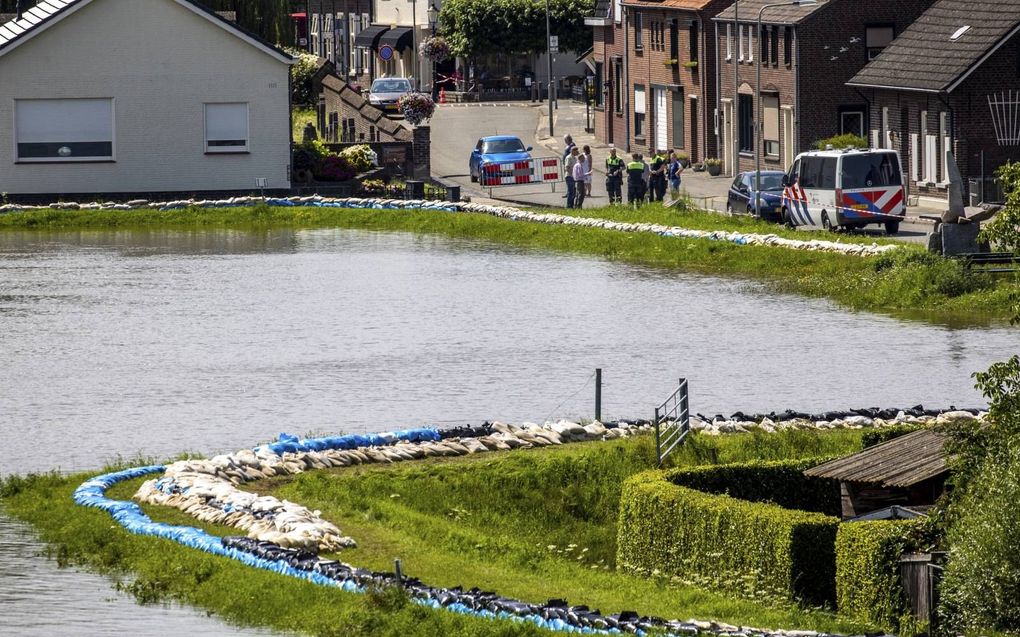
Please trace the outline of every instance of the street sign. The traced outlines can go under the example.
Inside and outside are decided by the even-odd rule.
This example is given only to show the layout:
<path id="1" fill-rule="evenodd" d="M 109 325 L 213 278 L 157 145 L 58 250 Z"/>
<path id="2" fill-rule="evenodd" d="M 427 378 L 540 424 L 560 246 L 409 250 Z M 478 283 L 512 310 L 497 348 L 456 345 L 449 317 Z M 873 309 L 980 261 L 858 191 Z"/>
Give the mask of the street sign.
<path id="1" fill-rule="evenodd" d="M 394 50 L 392 46 L 388 45 L 381 45 L 378 50 L 378 55 L 381 60 L 386 61 L 392 59 L 394 54 Z"/>
<path id="2" fill-rule="evenodd" d="M 549 38 L 549 53 L 554 54 L 558 54 L 558 36 L 552 34 Z"/>

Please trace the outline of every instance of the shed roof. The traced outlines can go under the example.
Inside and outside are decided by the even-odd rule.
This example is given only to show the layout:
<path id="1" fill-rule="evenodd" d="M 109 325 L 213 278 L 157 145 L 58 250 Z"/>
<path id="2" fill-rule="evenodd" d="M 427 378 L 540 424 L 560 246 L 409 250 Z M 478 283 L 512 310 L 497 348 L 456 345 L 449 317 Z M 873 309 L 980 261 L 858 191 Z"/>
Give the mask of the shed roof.
<path id="1" fill-rule="evenodd" d="M 876 484 L 886 487 L 907 487 L 948 472 L 947 459 L 944 449 L 948 436 L 924 428 L 874 446 L 855 454 L 819 465 L 803 472 L 806 476 L 827 478 L 850 482 Z"/>
<path id="2" fill-rule="evenodd" d="M 0 24 L 0 56 L 11 50 L 92 2 L 94 0 L 40 0 L 36 5 L 22 12 L 20 20 L 16 15 L 10 20 Z M 209 20 L 218 26 L 285 63 L 294 64 L 294 58 L 283 50 L 240 27 L 221 14 L 206 7 L 195 0 L 172 0 Z"/>
<path id="3" fill-rule="evenodd" d="M 972 3 L 961 3 L 956 0 L 938 0 L 874 59 L 847 83 L 852 86 L 889 88 L 914 91 L 933 92 L 951 91 L 1000 46 L 1020 29 L 1020 3 L 1016 0 L 984 0 Z M 951 36 L 962 30 L 955 40 Z"/>
<path id="4" fill-rule="evenodd" d="M 838 0 L 825 0 L 816 4 L 803 6 L 797 5 L 783 5 L 771 7 L 763 16 L 763 23 L 772 24 L 796 24 L 800 22 Z M 742 0 L 739 4 L 739 16 L 741 16 L 741 22 L 756 22 L 759 11 L 766 5 L 774 4 L 774 0 Z M 717 15 L 713 20 L 720 21 L 734 21 L 734 5 L 732 4 Z"/>

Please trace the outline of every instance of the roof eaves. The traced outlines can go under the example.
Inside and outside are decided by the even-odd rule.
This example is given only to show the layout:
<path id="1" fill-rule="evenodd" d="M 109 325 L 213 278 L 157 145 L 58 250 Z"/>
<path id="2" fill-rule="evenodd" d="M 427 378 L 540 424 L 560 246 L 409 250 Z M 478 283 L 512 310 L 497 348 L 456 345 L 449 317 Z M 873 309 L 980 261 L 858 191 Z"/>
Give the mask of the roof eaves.
<path id="1" fill-rule="evenodd" d="M 938 89 L 931 89 L 916 87 L 907 87 L 900 85 L 891 85 L 875 84 L 855 82 L 852 80 L 845 85 L 857 88 L 885 89 L 890 90 L 916 92 L 935 94 L 939 94 L 945 92 L 945 87 Z"/>
<path id="2" fill-rule="evenodd" d="M 953 82 L 946 87 L 946 92 L 952 92 L 962 83 L 978 68 L 986 61 L 1008 41 L 1020 31 L 1020 23 L 1017 23 L 1005 36 L 1001 38 L 981 57 L 970 66 Z"/>
<path id="3" fill-rule="evenodd" d="M 92 0 L 45 1 L 46 6 L 56 8 L 47 14 L 45 18 L 33 24 L 28 24 L 23 15 L 22 19 L 16 19 L 0 26 L 4 27 L 14 35 L 0 43 L 0 57 L 15 49 L 35 36 L 53 26 L 91 2 Z M 33 9 L 43 10 L 38 4 Z"/>

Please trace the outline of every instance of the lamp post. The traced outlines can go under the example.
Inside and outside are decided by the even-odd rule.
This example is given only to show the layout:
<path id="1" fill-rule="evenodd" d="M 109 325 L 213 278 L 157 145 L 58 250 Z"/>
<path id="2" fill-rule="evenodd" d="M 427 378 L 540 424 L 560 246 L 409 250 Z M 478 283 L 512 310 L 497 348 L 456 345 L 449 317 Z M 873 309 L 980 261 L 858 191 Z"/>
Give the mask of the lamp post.
<path id="1" fill-rule="evenodd" d="M 763 62 L 759 53 L 759 59 L 756 68 L 755 107 L 755 137 L 754 141 L 755 161 L 755 175 L 754 206 L 755 216 L 760 216 L 761 188 L 761 147 L 763 142 L 761 92 L 761 69 Z M 763 5 L 758 12 L 757 21 L 757 29 L 759 49 L 761 45 L 762 16 L 764 11 L 770 8 L 782 6 L 812 6 L 817 4 L 817 0 L 793 0 L 784 2 Z"/>
<path id="2" fill-rule="evenodd" d="M 554 122 L 552 88 L 552 64 L 551 41 L 550 23 L 549 0 L 545 0 L 545 13 L 546 25 L 547 47 L 547 70 L 548 74 L 547 81 L 547 87 L 549 131 L 549 136 L 554 138 Z"/>
<path id="3" fill-rule="evenodd" d="M 420 73 L 420 60 L 418 54 L 416 43 L 416 33 L 417 29 L 416 10 L 417 0 L 412 0 L 412 49 L 413 71 L 414 87 L 416 91 L 420 91 L 420 83 L 419 79 Z"/>
<path id="4" fill-rule="evenodd" d="M 735 47 L 731 52 L 734 74 L 734 91 L 731 111 L 732 153 L 733 176 L 735 179 L 739 172 L 739 66 L 740 62 L 737 58 L 737 54 L 740 49 L 741 41 L 739 18 L 739 0 L 734 1 L 734 17 L 733 34 Z M 692 156 L 691 161 L 695 161 Z"/>
<path id="5" fill-rule="evenodd" d="M 438 10 L 434 3 L 430 2 L 428 13 L 430 36 L 434 38 L 436 35 L 438 19 Z M 438 101 L 439 89 L 437 85 L 437 81 L 438 77 L 436 67 L 437 60 L 431 59 L 431 93 L 434 101 Z"/>

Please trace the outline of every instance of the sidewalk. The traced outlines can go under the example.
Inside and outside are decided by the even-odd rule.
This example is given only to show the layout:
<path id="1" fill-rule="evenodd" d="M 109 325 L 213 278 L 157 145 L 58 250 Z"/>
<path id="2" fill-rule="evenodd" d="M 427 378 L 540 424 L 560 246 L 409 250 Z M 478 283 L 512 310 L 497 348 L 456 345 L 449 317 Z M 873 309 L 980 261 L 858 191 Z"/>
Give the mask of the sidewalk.
<path id="1" fill-rule="evenodd" d="M 595 135 L 584 130 L 586 121 L 584 105 L 563 99 L 554 111 L 554 137 L 549 137 L 548 105 L 544 103 L 532 106 L 540 109 L 539 123 L 535 136 L 538 143 L 558 156 L 562 155 L 563 146 L 562 136 L 569 133 L 578 147 L 589 145 L 592 150 L 595 172 L 603 177 L 598 179 L 600 192 L 604 192 L 605 159 L 608 155 L 610 146 L 596 140 Z M 728 189 L 734 178 L 723 175 L 712 177 L 706 172 L 697 172 L 689 168 L 682 174 L 682 188 L 699 208 L 725 211 Z M 924 206 L 907 206 L 906 217 L 913 223 L 935 223 L 919 216 L 940 215 L 944 211 Z M 625 161 L 629 160 L 622 148 L 618 147 L 617 152 Z"/>

